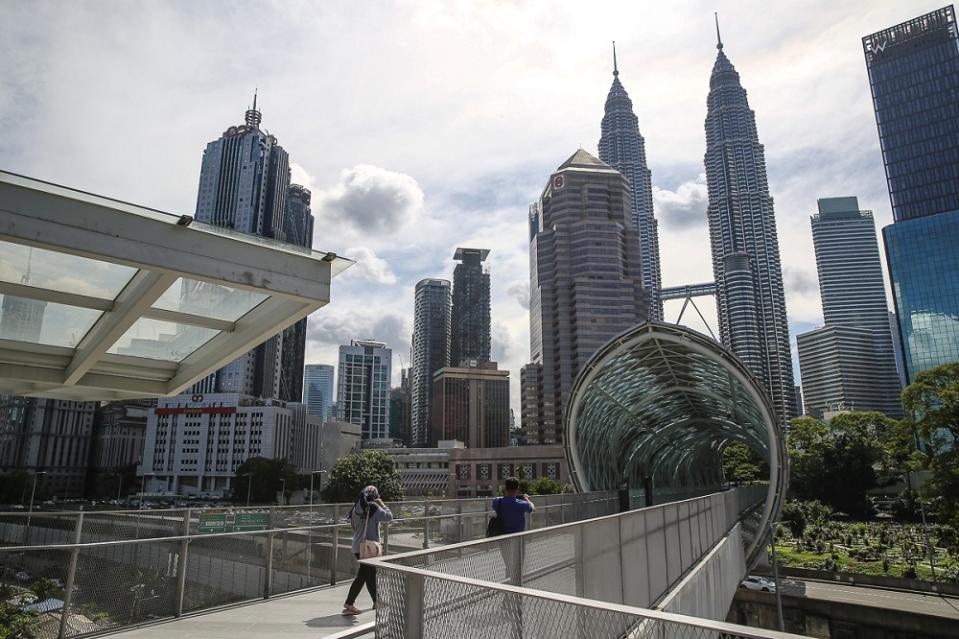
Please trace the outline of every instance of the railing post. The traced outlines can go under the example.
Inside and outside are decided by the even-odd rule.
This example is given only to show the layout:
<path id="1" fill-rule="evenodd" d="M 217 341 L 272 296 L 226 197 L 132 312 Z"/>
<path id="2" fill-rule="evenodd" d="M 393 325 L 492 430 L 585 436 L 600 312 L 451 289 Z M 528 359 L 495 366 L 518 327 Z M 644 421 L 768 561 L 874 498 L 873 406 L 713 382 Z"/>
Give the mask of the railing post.
<path id="1" fill-rule="evenodd" d="M 333 505 L 333 524 L 331 545 L 330 566 L 330 586 L 335 585 L 337 581 L 338 565 L 339 530 L 338 517 L 338 505 Z"/>
<path id="2" fill-rule="evenodd" d="M 176 595 L 175 616 L 179 618 L 182 614 L 185 589 L 189 542 L 191 509 L 186 509 L 184 516 L 182 534 L 186 537 L 181 540 L 177 568 L 177 588 Z"/>
<path id="3" fill-rule="evenodd" d="M 273 564 L 274 542 L 274 534 L 272 531 L 268 533 L 267 542 L 267 550 L 266 573 L 264 584 L 264 589 L 263 598 L 267 599 L 271 596 L 273 577 Z"/>
<path id="4" fill-rule="evenodd" d="M 406 595 L 405 602 L 405 616 L 404 639 L 422 639 L 423 631 L 424 595 L 425 597 L 424 578 L 421 574 L 404 574 Z"/>
<path id="5" fill-rule="evenodd" d="M 462 506 L 462 502 L 458 501 L 457 504 L 457 528 L 458 534 L 456 543 L 460 543 L 464 541 L 464 536 L 463 532 L 464 528 L 463 523 Z"/>
<path id="6" fill-rule="evenodd" d="M 72 595 L 80 550 L 79 546 L 75 546 L 71 551 L 70 559 L 65 586 L 64 596 L 58 633 L 58 639 L 63 639 L 66 637 L 67 623 L 70 613 Z M 75 530 L 74 543 L 79 545 L 81 542 L 83 516 L 83 512 L 78 512 Z"/>
<path id="7" fill-rule="evenodd" d="M 424 518 L 424 530 L 423 549 L 429 549 L 430 522 L 428 514 Z M 428 509 L 426 512 L 428 513 Z"/>
<path id="8" fill-rule="evenodd" d="M 382 546 L 384 555 L 389 554 L 389 524 L 387 521 L 384 525 Z"/>

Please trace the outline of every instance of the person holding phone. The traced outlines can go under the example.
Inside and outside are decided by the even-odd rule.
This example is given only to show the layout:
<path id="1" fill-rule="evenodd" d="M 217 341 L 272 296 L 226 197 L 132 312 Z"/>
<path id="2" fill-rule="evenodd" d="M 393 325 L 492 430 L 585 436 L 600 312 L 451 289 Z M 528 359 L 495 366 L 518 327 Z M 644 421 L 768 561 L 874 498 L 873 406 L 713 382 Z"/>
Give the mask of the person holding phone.
<path id="1" fill-rule="evenodd" d="M 519 487 L 519 480 L 514 477 L 510 477 L 505 480 L 504 491 L 504 496 L 493 498 L 493 510 L 501 520 L 501 526 L 502 534 L 509 534 L 524 531 L 526 523 L 525 514 L 535 511 L 535 506 L 527 494 L 518 495 Z"/>
<path id="2" fill-rule="evenodd" d="M 392 513 L 382 500 L 375 486 L 369 485 L 361 491 L 350 513 L 350 521 L 353 532 L 352 550 L 357 559 L 364 559 L 381 554 L 379 524 L 393 520 Z M 358 573 L 349 590 L 342 613 L 344 615 L 359 615 L 362 611 L 354 605 L 361 590 L 365 584 L 375 607 L 377 598 L 375 572 L 375 568 L 360 563 Z"/>

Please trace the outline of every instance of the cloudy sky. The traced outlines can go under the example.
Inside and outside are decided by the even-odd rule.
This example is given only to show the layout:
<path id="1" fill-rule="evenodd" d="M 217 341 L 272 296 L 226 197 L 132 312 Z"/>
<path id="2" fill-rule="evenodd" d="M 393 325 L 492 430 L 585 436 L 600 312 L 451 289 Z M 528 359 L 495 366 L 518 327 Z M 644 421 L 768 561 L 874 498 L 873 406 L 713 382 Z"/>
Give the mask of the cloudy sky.
<path id="1" fill-rule="evenodd" d="M 0 168 L 181 214 L 194 211 L 202 149 L 231 125 L 239 124 L 257 86 L 264 125 L 290 153 L 294 180 L 313 190 L 317 248 L 353 257 L 360 263 L 334 282 L 332 303 L 310 318 L 308 363 L 335 363 L 337 346 L 353 338 L 381 338 L 394 349 L 394 378 L 409 359 L 414 285 L 421 277 L 451 277 L 456 246 L 490 248 L 494 357 L 513 372 L 513 405 L 518 406 L 518 370 L 529 358 L 527 210 L 554 169 L 580 146 L 595 153 L 606 94 L 612 79 L 610 41 L 616 39 L 622 80 L 634 103 L 652 171 L 665 285 L 711 281 L 703 176 L 705 102 L 715 51 L 713 10 L 720 14 L 725 51 L 740 73 L 764 143 L 780 238 L 792 338 L 822 322 L 809 219 L 819 197 L 856 195 L 881 226 L 892 222 L 860 41 L 863 36 L 943 5 L 929 0 L 641 2 L 370 1 L 362 2 L 143 2 L 2 0 L 0 9 Z M 706 318 L 715 330 L 715 304 L 699 300 Z M 707 330 L 688 310 L 683 323 Z M 666 313 L 675 320 L 680 303 L 672 303 Z"/>

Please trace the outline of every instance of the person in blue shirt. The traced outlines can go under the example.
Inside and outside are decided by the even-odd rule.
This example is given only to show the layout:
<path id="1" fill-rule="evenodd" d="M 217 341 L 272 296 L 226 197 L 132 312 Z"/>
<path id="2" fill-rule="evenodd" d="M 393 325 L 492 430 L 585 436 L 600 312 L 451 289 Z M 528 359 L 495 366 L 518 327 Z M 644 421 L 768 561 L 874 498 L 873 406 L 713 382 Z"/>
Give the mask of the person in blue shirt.
<path id="1" fill-rule="evenodd" d="M 493 509 L 501 521 L 502 527 L 502 534 L 510 534 L 524 531 L 526 522 L 524 514 L 534 512 L 535 506 L 527 494 L 517 495 L 519 488 L 519 480 L 513 476 L 505 479 L 504 496 L 494 498 L 492 502 Z"/>

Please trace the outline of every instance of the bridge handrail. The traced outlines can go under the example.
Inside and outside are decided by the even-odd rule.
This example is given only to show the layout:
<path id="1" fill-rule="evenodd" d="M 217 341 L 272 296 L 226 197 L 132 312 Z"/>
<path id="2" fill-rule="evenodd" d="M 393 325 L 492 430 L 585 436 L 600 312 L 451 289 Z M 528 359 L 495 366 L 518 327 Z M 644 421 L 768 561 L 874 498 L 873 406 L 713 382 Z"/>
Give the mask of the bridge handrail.
<path id="1" fill-rule="evenodd" d="M 424 627 L 442 627 L 449 637 L 463 632 L 452 619 L 442 616 L 455 609 L 459 618 L 475 618 L 484 614 L 490 600 L 503 592 L 525 595 L 578 606 L 594 598 L 586 607 L 609 610 L 609 602 L 618 602 L 623 613 L 643 618 L 648 607 L 657 605 L 709 552 L 732 539 L 741 544 L 739 517 L 766 495 L 765 486 L 754 486 L 581 521 L 489 539 L 463 542 L 432 550 L 421 550 L 361 561 L 378 569 L 378 594 L 385 605 L 377 608 L 377 637 L 424 637 Z M 742 575 L 729 573 L 715 596 L 731 599 Z M 525 605 L 515 607 L 514 624 L 525 624 Z M 427 605 L 424 579 L 442 579 L 444 584 L 432 584 Z M 742 546 L 738 550 L 738 572 L 745 571 Z M 771 635 L 740 633 L 731 636 L 766 637 Z M 694 625 L 702 621 L 685 619 Z"/>

